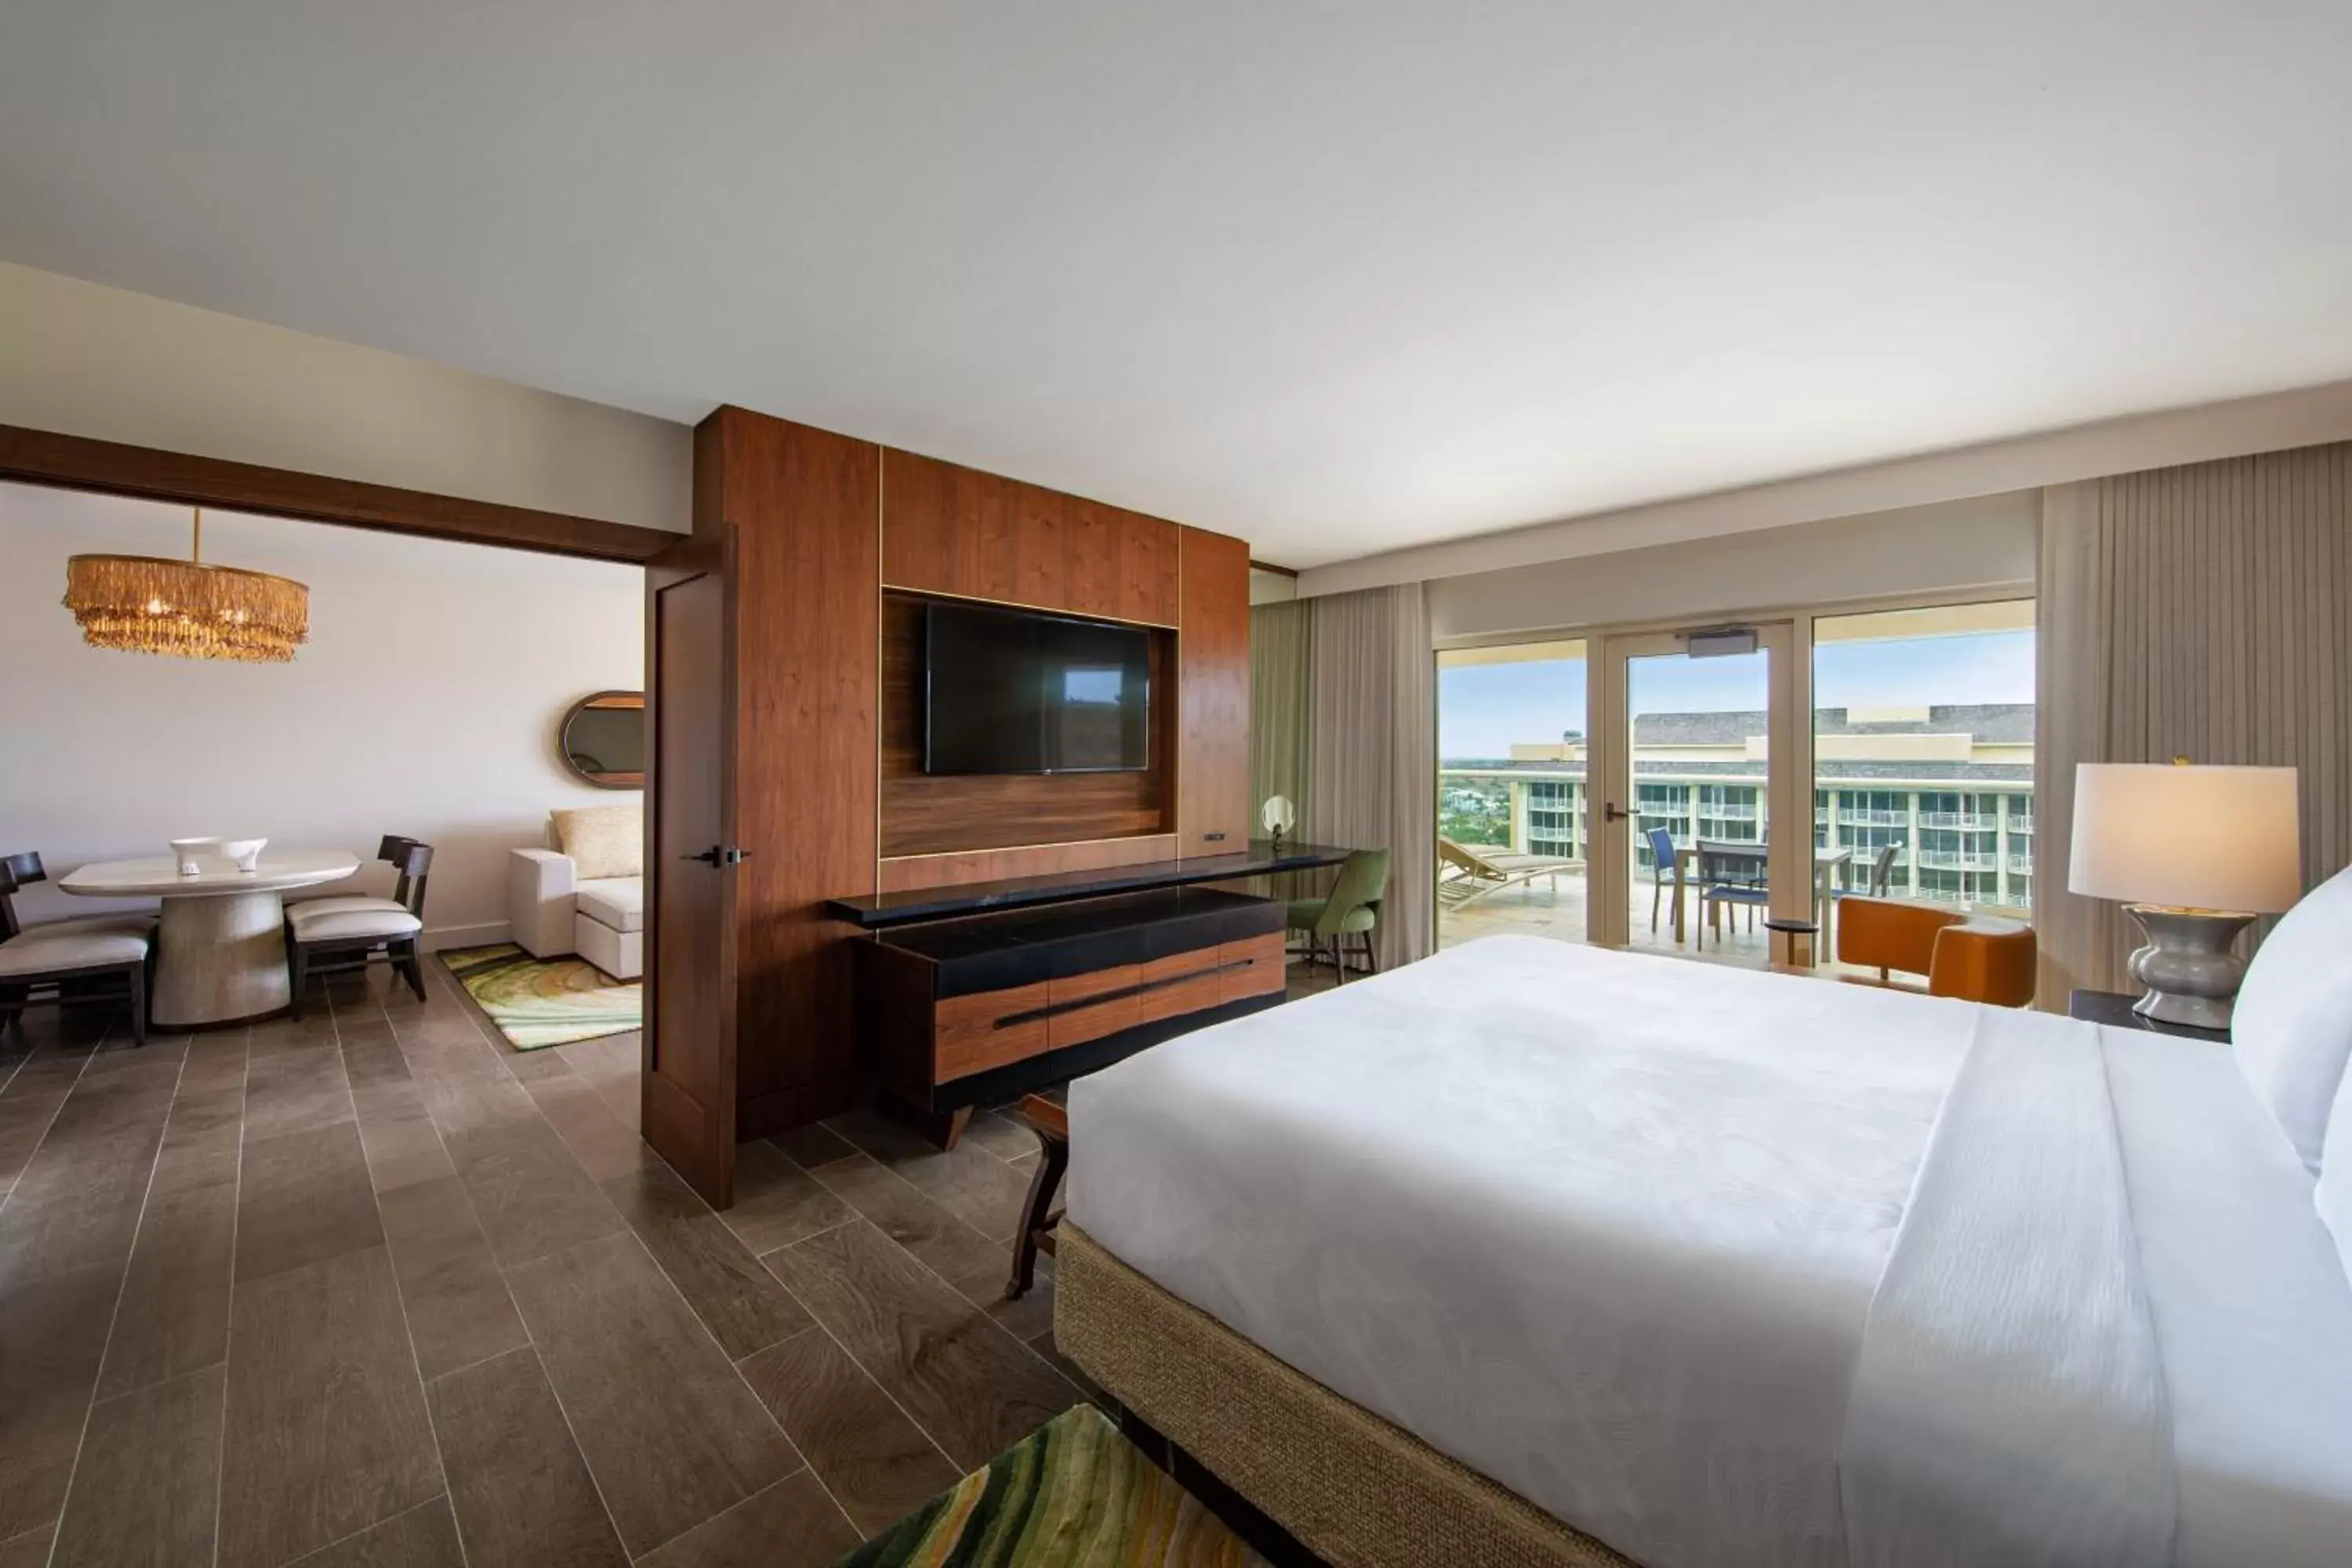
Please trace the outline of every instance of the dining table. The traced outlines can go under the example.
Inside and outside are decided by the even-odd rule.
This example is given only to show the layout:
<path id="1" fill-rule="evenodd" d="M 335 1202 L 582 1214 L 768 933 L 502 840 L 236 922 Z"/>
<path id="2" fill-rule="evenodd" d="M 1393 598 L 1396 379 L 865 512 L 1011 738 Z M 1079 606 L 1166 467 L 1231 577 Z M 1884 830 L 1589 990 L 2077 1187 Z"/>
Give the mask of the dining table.
<path id="1" fill-rule="evenodd" d="M 157 898 L 161 906 L 154 974 L 149 992 L 151 1022 L 163 1028 L 222 1027 L 254 1021 L 284 1011 L 291 998 L 284 935 L 283 892 L 344 879 L 357 872 L 361 861 L 351 852 L 329 849 L 265 852 L 247 871 L 223 858 L 205 858 L 193 874 L 184 874 L 175 857 L 164 856 L 94 863 L 76 869 L 55 884 L 64 893 L 90 898 Z"/>
<path id="2" fill-rule="evenodd" d="M 1852 847 L 1815 847 L 1813 920 L 1821 928 L 1824 952 L 1829 940 L 1828 915 L 1832 905 L 1835 879 L 1841 868 L 1852 863 L 1853 852 Z M 1674 939 L 1678 945 L 1685 940 L 1685 891 L 1697 855 L 1696 844 L 1678 845 L 1672 900 Z M 1757 847 L 1760 853 L 1765 847 L 1759 843 Z"/>

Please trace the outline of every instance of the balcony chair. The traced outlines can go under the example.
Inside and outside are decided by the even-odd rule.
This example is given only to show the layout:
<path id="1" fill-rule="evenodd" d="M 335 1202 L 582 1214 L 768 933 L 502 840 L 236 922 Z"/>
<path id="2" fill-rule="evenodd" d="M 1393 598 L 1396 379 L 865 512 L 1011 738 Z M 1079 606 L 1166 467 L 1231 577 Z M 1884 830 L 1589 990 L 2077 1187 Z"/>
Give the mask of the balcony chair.
<path id="1" fill-rule="evenodd" d="M 1438 841 L 1440 870 L 1437 892 L 1442 908 L 1457 910 L 1495 893 L 1549 877 L 1555 894 L 1559 875 L 1581 875 L 1586 867 L 1582 859 L 1530 854 L 1478 846 L 1467 846 L 1441 836 Z"/>
<path id="2" fill-rule="evenodd" d="M 1381 900 L 1389 873 L 1391 850 L 1384 848 L 1354 850 L 1344 861 L 1329 894 L 1326 898 L 1292 900 L 1286 905 L 1286 929 L 1308 933 L 1307 958 L 1314 963 L 1326 942 L 1339 982 L 1344 983 L 1347 965 L 1342 939 L 1353 935 L 1370 973 L 1379 973 L 1374 940 Z"/>
<path id="3" fill-rule="evenodd" d="M 17 855 L 0 861 L 0 1032 L 16 1024 L 25 1007 L 36 1000 L 63 1005 L 99 1000 L 128 1003 L 135 1046 L 146 1044 L 148 963 L 152 947 L 147 934 L 128 929 L 107 929 L 72 921 L 22 928 L 12 901 L 22 885 L 16 868 L 25 858 Z"/>
<path id="4" fill-rule="evenodd" d="M 2037 941 L 2032 928 L 2023 922 L 1963 912 L 1956 909 L 1854 894 L 1840 901 L 1834 950 L 1839 963 L 1877 971 L 1877 984 L 2005 1006 L 2022 1007 L 2032 1004 L 2037 985 Z M 1896 972 L 1925 976 L 1925 987 L 1893 978 Z M 1842 976 L 1857 984 L 1874 984 L 1865 976 Z"/>
<path id="5" fill-rule="evenodd" d="M 1748 911 L 1748 931 L 1753 931 L 1756 909 L 1769 907 L 1769 849 L 1763 841 L 1727 841 L 1700 839 L 1696 846 L 1697 877 L 1702 919 L 1696 935 L 1696 945 L 1703 949 L 1706 926 L 1714 924 L 1720 943 L 1722 936 L 1720 919 L 1724 906 L 1745 907 Z"/>
<path id="6" fill-rule="evenodd" d="M 289 1011 L 295 1019 L 302 1016 L 308 981 L 315 975 L 362 970 L 381 951 L 405 979 L 420 1003 L 427 999 L 421 964 L 422 913 L 434 849 L 415 840 L 387 837 L 380 846 L 380 858 L 390 860 L 397 874 L 394 898 L 328 897 L 289 906 L 285 916 L 290 990 Z"/>
<path id="7" fill-rule="evenodd" d="M 1685 883 L 1679 855 L 1670 830 L 1664 826 L 1646 829 L 1643 836 L 1653 855 L 1654 900 L 1650 929 L 1654 935 L 1659 930 L 1660 905 L 1664 889 L 1671 884 L 1674 889 L 1674 911 L 1678 926 L 1682 916 Z"/>

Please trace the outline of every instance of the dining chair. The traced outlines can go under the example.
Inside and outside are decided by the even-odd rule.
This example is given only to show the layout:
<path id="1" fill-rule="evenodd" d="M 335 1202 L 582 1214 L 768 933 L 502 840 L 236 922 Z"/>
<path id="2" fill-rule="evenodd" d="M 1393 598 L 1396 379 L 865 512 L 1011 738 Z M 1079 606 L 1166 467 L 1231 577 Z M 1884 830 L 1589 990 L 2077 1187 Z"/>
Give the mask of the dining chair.
<path id="1" fill-rule="evenodd" d="M 20 924 L 12 900 L 23 885 L 16 871 L 22 857 L 0 858 L 0 1032 L 16 1025 L 25 1008 L 37 1000 L 62 1006 L 88 1001 L 128 1002 L 135 1046 L 146 1044 L 148 963 L 152 949 L 147 934 L 128 930 L 89 929 L 71 921 L 26 928 Z"/>
<path id="2" fill-rule="evenodd" d="M 1660 906 L 1664 891 L 1668 885 L 1674 888 L 1678 921 L 1684 885 L 1677 851 L 1670 828 L 1660 826 L 1646 829 L 1643 836 L 1653 855 L 1654 900 L 1650 930 L 1654 933 L 1659 930 Z"/>
<path id="3" fill-rule="evenodd" d="M 380 846 L 379 858 L 391 861 L 396 871 L 395 896 L 391 899 L 360 896 L 328 897 L 289 906 L 285 914 L 291 1016 L 301 1018 L 308 983 L 314 976 L 362 970 L 380 951 L 406 981 L 420 1002 L 427 999 L 421 962 L 422 915 L 433 851 L 428 844 L 388 836 Z"/>
<path id="4" fill-rule="evenodd" d="M 136 935 L 152 941 L 160 922 L 156 914 L 137 910 L 121 910 L 107 913 L 65 917 L 26 928 L 26 933 L 60 934 L 67 932 L 116 932 Z M 5 862 L 19 888 L 48 880 L 40 853 L 27 850 L 5 857 Z"/>
<path id="5" fill-rule="evenodd" d="M 1724 907 L 1747 907 L 1751 932 L 1757 908 L 1769 906 L 1768 847 L 1759 841 L 1726 841 L 1700 839 L 1696 847 L 1702 920 L 1696 936 L 1697 946 L 1703 947 L 1705 931 L 1708 923 L 1718 920 Z M 1719 942 L 1722 928 L 1716 926 Z"/>
<path id="6" fill-rule="evenodd" d="M 1391 850 L 1385 847 L 1352 851 L 1342 864 L 1329 894 L 1323 898 L 1288 900 L 1286 910 L 1286 930 L 1305 931 L 1308 937 L 1307 957 L 1311 965 L 1327 941 L 1339 982 L 1344 983 L 1347 965 L 1342 939 L 1353 935 L 1369 973 L 1379 973 L 1374 938 L 1390 868 Z"/>

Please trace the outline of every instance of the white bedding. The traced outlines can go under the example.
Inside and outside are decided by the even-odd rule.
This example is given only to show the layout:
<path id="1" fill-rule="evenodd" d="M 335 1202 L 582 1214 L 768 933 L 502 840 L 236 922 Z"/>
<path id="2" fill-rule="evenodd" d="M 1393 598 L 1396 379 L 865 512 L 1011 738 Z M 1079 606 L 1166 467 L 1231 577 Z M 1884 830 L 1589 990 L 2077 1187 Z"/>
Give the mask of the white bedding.
<path id="1" fill-rule="evenodd" d="M 1898 1507 L 1850 1540 L 1846 1422 L 1860 1373 L 1874 1421 L 1937 1406 L 1903 1393 L 1923 1359 L 1862 1355 L 1878 1294 L 1948 1094 L 1988 1019 L 2063 1032 L 2081 1052 L 2096 1031 L 1961 1004 L 1526 939 L 1496 938 L 1365 983 L 1179 1039 L 1073 1086 L 1072 1219 L 1130 1264 L 1295 1366 L 1579 1527 L 1653 1565 L 1886 1562 L 1921 1521 Z M 2210 1148 L 2147 1152 L 2159 1110 L 2223 1091 L 2205 1057 L 2148 1054 L 2115 1094 L 2124 1195 L 2109 1200 L 2160 1241 L 2145 1282 L 2172 1387 L 2148 1368 L 2135 1398 L 2176 1429 L 2180 1562 L 2306 1561 L 2234 1555 L 2228 1543 L 2260 1512 L 2288 1552 L 2352 1521 L 2352 1444 L 2261 1443 L 2285 1403 L 2283 1432 L 2352 1434 L 2352 1383 L 2273 1386 L 2307 1332 L 2352 1358 L 2352 1298 L 2302 1189 L 2301 1231 L 2276 1128 L 2225 1115 L 2200 1121 Z M 2211 1237 L 2231 1199 L 2234 1194 L 2295 1245 L 2263 1250 L 2265 1304 L 2243 1302 L 2197 1264 L 2207 1247 L 2250 1247 L 2243 1223 Z M 2173 1510 L 2169 1470 L 2143 1464 L 2127 1424 L 2108 1478 L 2125 1518 Z M 1880 1328 L 1908 1321 L 1933 1344 L 1937 1294 L 1892 1292 Z M 2009 1167 L 1995 1159 L 1949 1179 L 1999 1183 Z M 2238 1333 L 2244 1312 L 2267 1313 L 2267 1339 Z M 2294 1507 L 2258 1507 L 2270 1484 L 2292 1489 Z M 2000 1331 L 2036 1343 L 2030 1310 Z M 2174 1367 L 2174 1338 L 2189 1340 L 2194 1375 Z M 2131 1384 L 2127 1354 L 2101 1374 Z"/>

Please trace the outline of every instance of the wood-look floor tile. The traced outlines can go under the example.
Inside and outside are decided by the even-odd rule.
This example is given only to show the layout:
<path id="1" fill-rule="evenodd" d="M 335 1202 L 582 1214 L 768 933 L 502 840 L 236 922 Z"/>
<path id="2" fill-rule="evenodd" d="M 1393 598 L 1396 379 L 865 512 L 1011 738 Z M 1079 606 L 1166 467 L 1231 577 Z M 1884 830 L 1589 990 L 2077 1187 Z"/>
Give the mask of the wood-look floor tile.
<path id="1" fill-rule="evenodd" d="M 352 1092 L 372 1181 L 379 1193 L 456 1173 L 438 1129 L 431 1118 L 404 1056 L 387 1028 L 345 1043 L 343 1057 Z"/>
<path id="2" fill-rule="evenodd" d="M 96 1081 L 84 1078 L 61 1108 L 0 1210 L 0 1281 L 98 1268 L 121 1269 L 133 1242 L 170 1102 L 168 1084 Z"/>
<path id="3" fill-rule="evenodd" d="M 871 1377 L 822 1330 L 813 1330 L 746 1360 L 740 1370 L 851 1519 L 861 1537 L 877 1533 L 960 1478 L 956 1468 Z"/>
<path id="4" fill-rule="evenodd" d="M 769 1141 L 803 1170 L 813 1170 L 824 1164 L 857 1154 L 859 1151 L 837 1133 L 821 1123 L 810 1123 L 773 1136 Z"/>
<path id="5" fill-rule="evenodd" d="M 588 1082 L 568 1069 L 561 1075 L 544 1075 L 527 1082 L 526 1089 L 542 1115 L 552 1124 L 573 1157 L 593 1178 L 602 1183 L 625 1173 L 663 1165 L 659 1155 L 645 1143 L 635 1128 L 622 1121 Z"/>
<path id="6" fill-rule="evenodd" d="M 1037 1152 L 1040 1146 L 1037 1134 L 1025 1125 L 1008 1115 L 992 1110 L 976 1111 L 967 1126 L 962 1142 L 1009 1162 Z"/>
<path id="7" fill-rule="evenodd" d="M 419 1365 L 427 1379 L 528 1344 L 528 1337 L 461 1182 L 453 1174 L 379 1194 L 382 1218 Z"/>
<path id="8" fill-rule="evenodd" d="M 238 1194 L 235 1274 L 239 1284 L 382 1244 L 383 1234 L 357 1124 L 347 1120 L 306 1131 L 247 1140 Z"/>
<path id="9" fill-rule="evenodd" d="M 861 1538 L 811 1471 L 803 1470 L 769 1488 L 639 1561 L 645 1568 L 824 1568 L 856 1544 Z"/>
<path id="10" fill-rule="evenodd" d="M 30 1092 L 0 1097 L 0 1194 L 6 1193 L 31 1158 L 67 1096 L 67 1088 L 61 1087 L 43 1092 Z"/>
<path id="11" fill-rule="evenodd" d="M 467 1568 L 447 1497 L 437 1497 L 425 1503 L 297 1560 L 288 1568 Z"/>
<path id="12" fill-rule="evenodd" d="M 120 1266 L 103 1266 L 70 1273 L 30 1278 L 0 1288 L 0 1541 L 46 1526 L 58 1518 L 104 1352 L 109 1322 L 122 1277 Z"/>
<path id="13" fill-rule="evenodd" d="M 248 1061 L 245 1119 L 247 1140 L 264 1139 L 353 1120 L 355 1112 L 340 1056 L 331 1039 L 268 1052 L 256 1046 Z"/>
<path id="14" fill-rule="evenodd" d="M 813 1321 L 718 1215 L 665 1164 L 622 1173 L 602 1184 L 604 1192 L 730 1357 L 739 1359 L 811 1327 Z"/>
<path id="15" fill-rule="evenodd" d="M 276 1565 L 410 1510 L 443 1492 L 444 1485 L 388 1253 L 377 1246 L 237 1284 L 234 1296 L 218 1560 L 224 1568 Z"/>
<path id="16" fill-rule="evenodd" d="M 907 1128 L 877 1110 L 863 1108 L 825 1123 L 954 1214 L 992 1241 L 1009 1241 L 1016 1228 L 1027 1185 L 1024 1177 L 994 1154 L 966 1142 L 951 1151 L 940 1151 Z"/>
<path id="17" fill-rule="evenodd" d="M 201 1075 L 193 1088 L 185 1077 L 166 1129 L 136 1237 L 98 1393 L 102 1400 L 217 1363 L 226 1356 L 238 1178 L 241 1083 L 209 1088 Z"/>
<path id="18" fill-rule="evenodd" d="M 469 1045 L 420 1047 L 403 1043 L 415 1081 L 432 1119 L 452 1142 L 461 1134 L 524 1123 L 537 1119 L 537 1109 L 522 1084 L 507 1072 L 478 1040 Z"/>
<path id="19" fill-rule="evenodd" d="M 536 1354 L 527 1347 L 446 1375 L 430 1385 L 429 1399 L 467 1561 L 475 1568 L 562 1563 L 567 1568 L 624 1567 L 628 1562 Z"/>
<path id="20" fill-rule="evenodd" d="M 1069 1382 L 872 1226 L 858 1221 L 766 1256 L 765 1260 L 793 1293 L 961 1467 L 975 1468 L 1076 1402 Z"/>
<path id="21" fill-rule="evenodd" d="M 635 1237 L 625 1234 L 572 1247 L 509 1270 L 510 1288 L 625 1543 L 635 1554 L 657 1546 L 797 1468 L 801 1458 Z"/>
<path id="22" fill-rule="evenodd" d="M 1027 1343 L 1041 1333 L 1051 1333 L 1055 1291 L 1050 1258 L 1040 1258 L 1033 1287 L 1017 1300 L 1008 1300 L 1004 1294 L 1011 1272 L 1010 1258 L 1002 1259 L 994 1267 L 950 1279 L 960 1294 L 984 1311 L 1016 1338 Z"/>
<path id="23" fill-rule="evenodd" d="M 1034 1337 L 1030 1342 L 1032 1349 L 1062 1373 L 1065 1378 L 1090 1401 L 1116 1417 L 1118 1412 L 1118 1404 L 1087 1373 L 1057 1348 L 1050 1330 Z"/>
<path id="24" fill-rule="evenodd" d="M 0 1543 L 0 1568 L 47 1568 L 54 1538 L 54 1529 L 44 1528 Z"/>
<path id="25" fill-rule="evenodd" d="M 215 1364 L 97 1405 L 92 1408 L 51 1562 L 58 1568 L 115 1568 L 132 1563 L 194 1563 L 209 1562 L 214 1548 L 225 1369 Z"/>
<path id="26" fill-rule="evenodd" d="M 1010 1274 L 1010 1247 L 990 1241 L 910 1184 L 867 1155 L 860 1154 L 823 1166 L 811 1174 L 920 1261 L 951 1280 L 993 1268 L 1001 1279 Z"/>
<path id="27" fill-rule="evenodd" d="M 509 1268 L 625 1229 L 620 1215 L 566 1149 L 553 1128 L 534 1110 L 528 1121 L 462 1131 L 448 1135 L 449 1152 L 501 1266 Z"/>
<path id="28" fill-rule="evenodd" d="M 738 1146 L 736 1204 L 721 1216 L 746 1246 L 759 1256 L 852 1219 L 856 1212 L 796 1166 L 772 1144 L 756 1141 Z"/>

